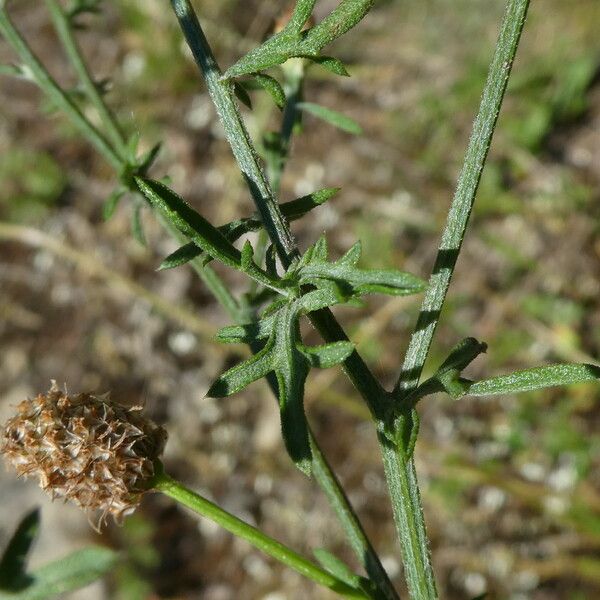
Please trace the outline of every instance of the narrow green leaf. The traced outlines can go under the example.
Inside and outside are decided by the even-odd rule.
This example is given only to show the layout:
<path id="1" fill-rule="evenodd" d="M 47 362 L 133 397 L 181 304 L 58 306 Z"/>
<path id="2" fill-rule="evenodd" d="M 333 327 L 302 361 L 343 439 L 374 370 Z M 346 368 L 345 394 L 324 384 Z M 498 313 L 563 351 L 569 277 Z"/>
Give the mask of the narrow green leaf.
<path id="1" fill-rule="evenodd" d="M 326 237 L 323 235 L 317 240 L 313 246 L 313 250 L 312 255 L 311 262 L 319 263 L 323 263 L 327 260 L 328 256 L 328 245 Z"/>
<path id="2" fill-rule="evenodd" d="M 335 110 L 316 104 L 308 102 L 301 102 L 297 104 L 298 108 L 307 112 L 350 134 L 359 135 L 363 133 L 363 131 L 359 124 L 351 118 Z"/>
<path id="3" fill-rule="evenodd" d="M 258 85 L 269 94 L 278 108 L 283 109 L 286 102 L 286 97 L 282 86 L 275 78 L 261 73 L 254 73 L 252 76 Z"/>
<path id="4" fill-rule="evenodd" d="M 462 371 L 479 355 L 486 352 L 487 348 L 487 344 L 480 342 L 471 336 L 462 340 L 456 345 L 452 349 L 449 355 L 439 368 L 438 373 L 454 370 Z"/>
<path id="5" fill-rule="evenodd" d="M 218 229 L 213 226 L 190 206 L 179 196 L 167 187 L 157 181 L 136 177 L 135 181 L 143 195 L 156 207 L 162 211 L 165 215 L 182 233 L 190 238 L 195 244 L 214 258 L 217 258 L 227 265 L 239 268 L 241 259 L 241 254 Z"/>
<path id="6" fill-rule="evenodd" d="M 273 277 L 258 267 L 254 261 L 254 251 L 250 242 L 246 241 L 242 249 L 240 266 L 242 271 L 243 271 L 254 280 L 274 290 L 282 290 L 282 283 L 279 278 Z"/>
<path id="7" fill-rule="evenodd" d="M 330 368 L 343 362 L 354 350 L 354 345 L 348 341 L 343 341 L 317 346 L 310 346 L 298 345 L 298 349 L 307 359 L 311 367 L 322 368 Z"/>
<path id="8" fill-rule="evenodd" d="M 328 56 L 323 56 L 307 56 L 305 57 L 330 72 L 337 75 L 342 76 L 349 77 L 350 75 L 342 61 L 336 58 Z"/>
<path id="9" fill-rule="evenodd" d="M 311 210 L 323 204 L 329 200 L 339 192 L 341 188 L 324 188 L 310 194 L 282 204 L 280 206 L 283 214 L 290 220 L 295 220 L 303 216 Z"/>
<path id="10" fill-rule="evenodd" d="M 336 8 L 319 23 L 306 31 L 302 32 L 302 22 L 310 16 L 309 7 L 312 12 L 313 0 L 302 0 L 301 7 L 297 4 L 291 20 L 282 31 L 278 32 L 258 47 L 252 50 L 226 71 L 223 78 L 228 79 L 265 70 L 280 64 L 293 57 L 305 57 L 309 58 L 318 57 L 322 48 L 345 33 L 359 22 L 372 7 L 374 0 L 341 0 Z M 330 61 L 326 66 L 341 70 L 339 66 Z"/>
<path id="11" fill-rule="evenodd" d="M 39 509 L 34 509 L 25 515 L 20 522 L 15 532 L 11 538 L 4 552 L 0 561 L 0 590 L 4 590 L 15 592 L 31 583 L 32 579 L 25 574 L 28 553 L 38 534 L 40 521 Z"/>
<path id="12" fill-rule="evenodd" d="M 468 386 L 467 395 L 483 396 L 503 394 L 512 394 L 559 386 L 598 381 L 600 377 L 600 366 L 588 364 L 555 364 L 546 366 L 517 371 L 511 374 L 492 378 L 476 382 Z"/>
<path id="13" fill-rule="evenodd" d="M 161 263 L 158 268 L 159 271 L 174 268 L 183 265 L 199 256 L 204 252 L 195 243 L 191 242 L 182 246 L 166 257 Z"/>
<path id="14" fill-rule="evenodd" d="M 298 299 L 297 303 L 302 313 L 308 313 L 320 310 L 324 308 L 332 306 L 336 304 L 347 302 L 348 296 L 343 294 L 336 286 L 329 286 L 307 292 Z"/>
<path id="15" fill-rule="evenodd" d="M 80 550 L 31 572 L 33 583 L 23 590 L 6 598 L 13 600 L 48 600 L 54 598 L 63 598 L 66 594 L 86 586 L 108 573 L 114 566 L 118 557 L 117 553 L 105 547 L 91 546 Z"/>
<path id="16" fill-rule="evenodd" d="M 300 283 L 318 283 L 318 279 L 326 279 L 335 281 L 342 285 L 350 286 L 352 295 L 361 295 L 371 293 L 380 293 L 390 295 L 408 295 L 417 293 L 423 290 L 425 285 L 421 279 L 411 274 L 394 270 L 382 270 L 358 269 L 347 264 L 338 262 L 334 263 L 319 263 L 314 262 L 302 268 L 300 274 Z"/>
<path id="17" fill-rule="evenodd" d="M 328 551 L 322 548 L 318 548 L 313 551 L 314 556 L 318 561 L 326 570 L 339 579 L 354 588 L 359 588 L 361 579 L 360 576 L 355 573 L 342 561 L 337 557 Z"/>
<path id="18" fill-rule="evenodd" d="M 113 215 L 117 207 L 119 202 L 126 192 L 123 188 L 116 188 L 110 195 L 106 201 L 103 206 L 102 215 L 104 221 L 108 221 Z"/>
<path id="19" fill-rule="evenodd" d="M 300 32 L 311 16 L 313 9 L 316 3 L 316 0 L 297 0 L 296 4 L 288 25 L 291 28 Z"/>
<path id="20" fill-rule="evenodd" d="M 140 132 L 136 130 L 129 138 L 126 145 L 127 151 L 128 160 L 130 164 L 135 164 L 137 160 L 137 156 L 139 143 L 141 136 Z"/>
<path id="21" fill-rule="evenodd" d="M 217 398 L 229 396 L 239 391 L 255 381 L 265 376 L 274 369 L 274 359 L 272 351 L 273 347 L 273 341 L 269 341 L 262 350 L 245 361 L 240 364 L 233 367 L 221 375 L 212 385 L 206 394 L 208 397 Z"/>

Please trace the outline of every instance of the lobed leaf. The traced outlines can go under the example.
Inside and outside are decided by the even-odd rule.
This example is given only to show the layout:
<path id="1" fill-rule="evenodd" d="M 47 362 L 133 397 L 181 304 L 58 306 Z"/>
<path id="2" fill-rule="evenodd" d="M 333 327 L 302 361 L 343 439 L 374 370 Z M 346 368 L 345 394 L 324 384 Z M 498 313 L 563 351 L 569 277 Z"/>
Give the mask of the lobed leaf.
<path id="1" fill-rule="evenodd" d="M 258 47 L 248 53 L 224 73 L 223 79 L 229 79 L 262 71 L 278 65 L 293 57 L 319 58 L 320 53 L 323 48 L 355 26 L 367 13 L 374 4 L 374 0 L 341 0 L 336 8 L 318 24 L 306 31 L 302 30 L 311 13 L 315 0 L 300 0 L 297 4 L 290 20 L 283 30 L 275 34 Z M 333 70 L 341 71 L 340 63 L 334 59 L 325 59 L 324 66 L 329 66 Z"/>

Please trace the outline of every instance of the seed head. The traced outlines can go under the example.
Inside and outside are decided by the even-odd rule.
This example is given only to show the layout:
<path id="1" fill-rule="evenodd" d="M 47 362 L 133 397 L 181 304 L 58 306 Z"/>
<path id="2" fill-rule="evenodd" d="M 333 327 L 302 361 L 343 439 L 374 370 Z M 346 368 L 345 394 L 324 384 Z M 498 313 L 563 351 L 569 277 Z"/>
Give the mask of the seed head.
<path id="1" fill-rule="evenodd" d="M 21 477 L 38 476 L 41 488 L 55 497 L 73 501 L 87 512 L 100 511 L 99 525 L 109 513 L 118 521 L 137 507 L 154 474 L 154 462 L 162 452 L 166 439 L 166 431 L 141 414 L 140 409 L 125 407 L 108 400 L 106 396 L 98 397 L 85 393 L 72 396 L 60 391 L 54 382 L 46 395 L 40 394 L 34 399 L 21 402 L 17 407 L 17 414 L 9 420 L 0 431 L 0 451 Z"/>

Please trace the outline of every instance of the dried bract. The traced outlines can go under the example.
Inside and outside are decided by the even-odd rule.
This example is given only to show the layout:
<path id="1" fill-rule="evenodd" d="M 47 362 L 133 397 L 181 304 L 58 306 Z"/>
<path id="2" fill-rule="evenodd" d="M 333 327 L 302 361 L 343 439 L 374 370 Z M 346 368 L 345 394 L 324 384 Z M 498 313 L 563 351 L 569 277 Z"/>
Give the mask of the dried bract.
<path id="1" fill-rule="evenodd" d="M 0 450 L 19 475 L 39 477 L 40 487 L 55 497 L 71 500 L 86 511 L 101 511 L 100 522 L 109 513 L 117 520 L 130 513 L 136 508 L 154 473 L 154 462 L 162 452 L 166 439 L 166 431 L 142 415 L 139 409 L 125 407 L 108 400 L 106 396 L 98 397 L 88 394 L 69 395 L 59 390 L 54 383 L 46 395 L 39 394 L 35 399 L 22 401 L 17 408 L 17 415 L 10 419 L 1 430 Z"/>

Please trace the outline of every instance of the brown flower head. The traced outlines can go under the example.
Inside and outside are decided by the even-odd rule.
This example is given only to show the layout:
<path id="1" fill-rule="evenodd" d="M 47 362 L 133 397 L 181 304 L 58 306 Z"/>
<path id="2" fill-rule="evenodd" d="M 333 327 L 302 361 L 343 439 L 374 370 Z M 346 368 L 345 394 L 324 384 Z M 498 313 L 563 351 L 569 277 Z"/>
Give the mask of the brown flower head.
<path id="1" fill-rule="evenodd" d="M 166 431 L 142 415 L 139 408 L 128 408 L 109 401 L 106 396 L 98 397 L 88 394 L 69 395 L 59 390 L 54 382 L 46 395 L 39 394 L 35 399 L 22 401 L 17 408 L 17 415 L 11 418 L 1 430 L 0 451 L 21 476 L 39 476 L 40 486 L 54 497 L 61 497 L 71 500 L 86 511 L 101 511 L 100 523 L 109 512 L 117 520 L 136 509 L 154 473 L 154 462 L 162 452 L 166 439 Z"/>

